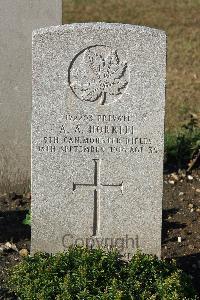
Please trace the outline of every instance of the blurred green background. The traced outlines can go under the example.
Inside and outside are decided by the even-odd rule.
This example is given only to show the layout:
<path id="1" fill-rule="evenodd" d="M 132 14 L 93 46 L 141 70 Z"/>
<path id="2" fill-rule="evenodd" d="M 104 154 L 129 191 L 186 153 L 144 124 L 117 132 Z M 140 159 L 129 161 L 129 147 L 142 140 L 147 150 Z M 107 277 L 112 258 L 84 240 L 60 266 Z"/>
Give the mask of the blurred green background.
<path id="1" fill-rule="evenodd" d="M 187 121 L 190 113 L 195 113 L 199 119 L 200 115 L 200 81 L 199 77 L 200 63 L 200 0 L 114 0 L 63 0 L 63 23 L 86 22 L 95 22 L 93 21 L 126 23 L 147 26 L 157 28 L 166 31 L 168 38 L 168 53 L 167 76 L 167 91 L 166 114 L 166 131 L 176 131 L 180 129 L 183 124 Z"/>

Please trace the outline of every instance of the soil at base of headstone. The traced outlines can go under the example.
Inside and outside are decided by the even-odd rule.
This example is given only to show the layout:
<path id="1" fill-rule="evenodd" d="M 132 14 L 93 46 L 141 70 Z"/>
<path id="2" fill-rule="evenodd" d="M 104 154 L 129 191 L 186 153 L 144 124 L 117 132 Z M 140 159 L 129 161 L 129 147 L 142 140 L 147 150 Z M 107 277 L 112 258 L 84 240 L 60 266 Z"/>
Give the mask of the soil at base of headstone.
<path id="1" fill-rule="evenodd" d="M 200 170 L 194 170 L 191 175 L 186 175 L 184 171 L 177 173 L 164 174 L 163 220 L 162 241 L 162 258 L 172 258 L 176 259 L 178 266 L 190 275 L 197 290 L 200 296 L 200 289 L 199 285 L 200 279 Z M 30 195 L 19 195 L 12 193 L 9 195 L 1 195 L 0 198 L 0 299 L 18 299 L 14 295 L 9 293 L 5 286 L 7 269 L 20 262 L 22 258 L 18 252 L 22 249 L 28 249 L 30 252 L 30 226 L 26 225 L 22 223 L 30 207 L 31 202 Z M 18 251 L 11 249 L 1 251 L 7 242 L 16 246 Z"/>

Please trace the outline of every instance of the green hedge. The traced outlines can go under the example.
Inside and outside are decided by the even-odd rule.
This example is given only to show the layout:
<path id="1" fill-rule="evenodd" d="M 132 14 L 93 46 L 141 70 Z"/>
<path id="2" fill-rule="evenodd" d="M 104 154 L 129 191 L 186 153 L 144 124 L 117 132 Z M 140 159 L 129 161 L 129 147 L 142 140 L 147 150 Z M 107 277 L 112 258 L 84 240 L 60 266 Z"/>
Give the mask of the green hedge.
<path id="1" fill-rule="evenodd" d="M 160 260 L 156 257 L 150 255 L 146 255 L 138 252 L 128 264 L 120 259 L 118 253 L 113 251 L 107 253 L 100 249 L 94 249 L 90 250 L 78 247 L 70 249 L 66 252 L 54 255 L 50 255 L 45 253 L 39 253 L 25 259 L 11 270 L 8 282 L 9 289 L 14 292 L 22 300 L 66 300 L 81 299 L 96 300 L 100 299 L 105 300 L 172 300 L 197 299 L 189 277 L 176 267 L 174 262 L 170 263 L 164 260 Z"/>

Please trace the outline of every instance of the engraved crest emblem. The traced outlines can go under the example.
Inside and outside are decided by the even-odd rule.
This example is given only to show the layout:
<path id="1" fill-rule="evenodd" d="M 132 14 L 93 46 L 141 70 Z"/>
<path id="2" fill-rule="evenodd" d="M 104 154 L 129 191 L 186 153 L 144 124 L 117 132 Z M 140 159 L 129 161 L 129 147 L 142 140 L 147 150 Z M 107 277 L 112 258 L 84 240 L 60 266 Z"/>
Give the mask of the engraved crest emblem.
<path id="1" fill-rule="evenodd" d="M 121 97 L 125 90 L 128 84 L 128 71 L 127 62 L 119 55 L 118 51 L 106 46 L 92 46 L 85 49 L 76 55 L 71 64 L 69 68 L 69 84 L 73 92 L 77 98 L 83 101 L 96 102 L 101 105 L 108 104 L 117 101 Z"/>

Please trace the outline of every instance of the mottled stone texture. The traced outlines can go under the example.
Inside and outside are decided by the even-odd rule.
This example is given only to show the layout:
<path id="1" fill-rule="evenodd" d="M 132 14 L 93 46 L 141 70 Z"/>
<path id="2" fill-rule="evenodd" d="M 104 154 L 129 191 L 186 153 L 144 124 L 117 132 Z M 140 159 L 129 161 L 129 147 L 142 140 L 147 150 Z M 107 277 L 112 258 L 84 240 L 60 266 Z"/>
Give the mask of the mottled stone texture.
<path id="1" fill-rule="evenodd" d="M 35 31 L 33 35 L 33 110 L 32 145 L 32 253 L 39 250 L 51 252 L 62 251 L 72 244 L 87 245 L 91 247 L 105 246 L 106 248 L 117 247 L 128 259 L 139 248 L 146 252 L 160 256 L 161 242 L 162 186 L 164 121 L 166 52 L 166 34 L 162 31 L 150 28 L 128 25 L 96 23 L 76 24 L 48 28 Z"/>
<path id="2" fill-rule="evenodd" d="M 0 0 L 0 193 L 11 189 L 16 191 L 19 186 L 22 193 L 28 180 L 30 181 L 31 165 L 31 71 L 31 42 L 32 30 L 38 28 L 53 25 L 62 24 L 62 0 Z"/>

